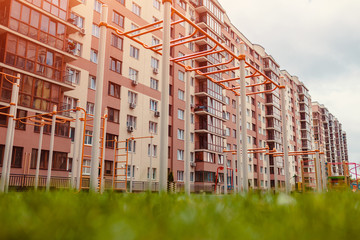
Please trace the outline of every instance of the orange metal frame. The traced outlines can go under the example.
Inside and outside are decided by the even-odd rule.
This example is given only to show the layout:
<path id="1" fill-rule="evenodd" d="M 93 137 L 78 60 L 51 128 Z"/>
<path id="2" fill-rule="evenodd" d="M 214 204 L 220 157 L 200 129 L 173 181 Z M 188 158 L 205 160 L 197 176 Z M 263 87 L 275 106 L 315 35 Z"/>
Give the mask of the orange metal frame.
<path id="1" fill-rule="evenodd" d="M 113 190 L 119 190 L 115 188 L 116 186 L 116 182 L 124 182 L 125 184 L 125 189 L 123 190 L 127 191 L 127 185 L 128 165 L 128 153 L 129 139 L 128 139 L 124 141 L 117 141 L 117 139 L 113 140 L 110 141 L 114 141 L 114 152 L 115 150 L 114 157 L 114 164 L 113 183 Z M 125 143 L 125 147 L 123 148 L 119 148 L 118 145 L 120 143 Z M 118 149 L 119 150 L 125 150 L 125 153 L 123 154 L 117 154 Z M 117 174 L 118 169 L 119 170 L 124 170 L 125 172 L 125 174 Z M 125 165 L 125 167 L 116 167 L 118 166 L 116 165 L 120 163 L 124 163 Z M 117 158 L 119 157 L 125 157 L 125 160 L 122 161 L 118 161 Z M 117 177 L 124 177 L 124 180 L 117 180 Z"/>
<path id="2" fill-rule="evenodd" d="M 232 92 L 236 95 L 240 95 L 238 90 L 240 89 L 239 85 L 236 81 L 240 80 L 240 78 L 232 78 L 220 80 L 216 80 L 212 77 L 210 75 L 222 73 L 238 69 L 238 67 L 233 67 L 229 66 L 233 60 L 244 60 L 247 68 L 253 72 L 245 78 L 262 77 L 265 79 L 263 82 L 246 86 L 247 88 L 251 88 L 257 86 L 269 84 L 275 85 L 272 89 L 268 90 L 247 93 L 246 95 L 251 95 L 270 92 L 284 87 L 275 82 L 245 60 L 245 55 L 240 55 L 238 56 L 190 20 L 172 6 L 171 11 L 172 19 L 179 18 L 179 20 L 174 20 L 171 22 L 171 26 L 184 23 L 185 22 L 192 26 L 194 30 L 192 33 L 187 36 L 181 37 L 170 41 L 170 47 L 173 47 L 196 41 L 203 39 L 208 39 L 215 44 L 212 48 L 204 51 L 193 53 L 179 57 L 172 58 L 171 61 L 183 67 L 187 71 L 192 71 L 199 75 L 203 76 L 212 82 Z M 105 22 L 100 22 L 99 26 L 104 26 L 115 31 L 119 36 L 126 37 L 141 45 L 145 48 L 153 51 L 158 54 L 162 55 L 161 51 L 162 49 L 162 43 L 152 46 L 144 43 L 137 38 L 142 35 L 162 30 L 163 28 L 163 20 L 157 22 L 145 25 L 136 29 L 128 31 L 123 31 Z M 228 53 L 230 60 L 223 63 L 219 63 L 202 67 L 193 68 L 182 63 L 182 61 L 195 59 L 201 57 L 205 57 L 219 53 Z M 204 73 L 200 71 L 200 70 L 209 68 L 224 68 L 215 71 Z M 224 84 L 226 82 L 232 82 L 235 87 L 229 87 Z M 138 34 L 132 34 L 136 32 Z"/>

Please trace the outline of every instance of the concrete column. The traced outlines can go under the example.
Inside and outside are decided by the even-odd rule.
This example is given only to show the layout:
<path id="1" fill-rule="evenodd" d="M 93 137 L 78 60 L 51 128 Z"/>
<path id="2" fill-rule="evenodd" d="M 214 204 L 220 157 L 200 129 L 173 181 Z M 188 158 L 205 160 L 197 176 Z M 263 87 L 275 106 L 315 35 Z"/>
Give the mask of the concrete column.
<path id="1" fill-rule="evenodd" d="M 1 179 L 0 184 L 0 192 L 8 191 L 5 188 L 6 183 L 10 177 L 10 172 L 11 164 L 11 160 L 10 156 L 12 152 L 12 148 L 14 137 L 13 133 L 14 131 L 15 125 L 14 118 L 16 117 L 17 107 L 18 97 L 20 78 L 20 74 L 17 74 L 18 79 L 17 79 L 15 84 L 13 84 L 12 89 L 11 102 L 9 112 L 7 131 L 5 141 L 5 145 L 3 162 Z"/>
<path id="2" fill-rule="evenodd" d="M 39 175 L 40 162 L 41 158 L 42 144 L 43 136 L 44 122 L 45 121 L 41 120 L 40 132 L 39 137 L 38 151 L 37 156 L 36 168 L 35 181 L 34 187 L 35 191 L 36 191 L 38 187 Z"/>
<path id="3" fill-rule="evenodd" d="M 83 148 L 84 135 L 85 127 L 85 123 L 84 121 L 80 121 L 79 126 L 80 126 L 79 135 L 79 142 L 77 143 L 79 151 L 78 150 L 77 158 L 78 160 L 76 164 L 77 164 L 76 177 L 77 175 L 76 188 L 78 191 L 80 188 L 80 179 L 82 172 L 81 163 L 82 165 L 82 153 L 84 149 Z M 84 114 L 80 114 L 80 118 L 82 115 Z M 75 142 L 74 144 L 76 144 Z"/>
<path id="4" fill-rule="evenodd" d="M 185 76 L 185 105 L 186 103 L 185 112 L 185 158 L 184 165 L 185 163 L 184 170 L 184 175 L 185 194 L 190 195 L 190 161 L 191 153 L 190 155 L 191 137 L 191 133 L 190 135 L 191 127 L 190 128 L 191 120 L 191 112 L 190 101 L 191 103 L 190 96 L 190 86 L 191 76 L 189 71 L 186 71 Z"/>
<path id="5" fill-rule="evenodd" d="M 75 188 L 77 180 L 78 182 L 79 180 L 79 176 L 77 176 L 78 160 L 79 162 L 78 154 L 80 150 L 80 145 L 79 143 L 81 138 L 80 135 L 81 130 L 80 123 L 80 109 L 76 109 L 75 128 L 73 148 L 73 158 L 72 162 L 71 179 L 71 188 Z M 77 106 L 79 106 L 79 101 L 77 101 Z"/>
<path id="6" fill-rule="evenodd" d="M 105 108 L 104 117 L 103 119 L 104 123 L 103 136 L 102 151 L 101 174 L 101 180 L 100 193 L 103 193 L 105 189 L 105 179 L 104 175 L 105 169 L 105 162 L 106 138 L 107 124 L 108 114 L 108 110 L 109 109 Z"/>
<path id="7" fill-rule="evenodd" d="M 285 97 L 286 91 L 285 82 L 283 81 L 284 86 L 281 87 L 281 104 L 282 124 L 283 143 L 284 155 L 284 161 L 285 181 L 285 192 L 290 194 L 291 190 L 289 164 L 288 145 L 288 137 L 286 111 L 287 113 Z"/>
<path id="8" fill-rule="evenodd" d="M 235 158 L 235 152 L 234 154 L 232 153 L 231 152 L 232 157 L 231 166 L 233 175 L 232 173 L 233 194 L 236 194 L 237 193 L 236 178 L 237 174 L 236 173 Z"/>
<path id="9" fill-rule="evenodd" d="M 133 166 L 133 162 L 134 146 L 134 140 L 132 140 L 128 142 L 129 146 L 131 144 L 130 161 L 130 185 L 129 192 L 132 193 L 133 189 L 133 179 L 135 168 Z"/>
<path id="10" fill-rule="evenodd" d="M 245 54 L 244 43 L 240 44 L 240 57 L 241 55 L 240 62 L 240 87 L 241 109 L 241 121 L 242 151 L 242 155 L 243 187 L 243 191 L 246 192 L 248 191 L 248 157 L 247 153 L 248 149 L 247 142 L 247 129 L 246 125 L 247 121 L 246 114 L 246 89 L 245 68 Z M 240 131 L 236 134 L 240 135 Z M 240 150 L 238 144 L 238 151 Z"/>
<path id="11" fill-rule="evenodd" d="M 321 170 L 320 157 L 318 144 L 316 144 L 317 146 L 317 148 L 315 156 L 316 173 L 316 177 L 317 191 L 320 192 L 322 191 L 321 178 Z"/>
<path id="12" fill-rule="evenodd" d="M 242 188 L 241 187 L 241 170 L 240 172 L 241 166 L 241 150 L 240 152 L 241 140 L 241 117 L 240 106 L 241 102 L 240 95 L 237 95 L 236 98 L 236 133 L 237 131 L 236 137 L 236 141 L 237 147 L 236 151 L 237 165 L 237 188 L 237 192 L 240 193 Z"/>
<path id="13" fill-rule="evenodd" d="M 53 110 L 52 120 L 51 131 L 50 143 L 49 156 L 48 167 L 47 174 L 46 187 L 46 191 L 48 191 L 50 190 L 51 178 L 51 174 L 53 158 L 54 140 L 55 135 L 56 123 L 56 117 L 57 107 L 58 106 L 54 105 Z"/>
<path id="14" fill-rule="evenodd" d="M 98 53 L 97 76 L 96 83 L 95 104 L 93 126 L 93 145 L 91 151 L 91 161 L 90 184 L 90 191 L 96 192 L 98 187 L 98 173 L 100 149 L 100 143 L 101 121 L 101 117 L 102 101 L 104 81 L 105 56 L 106 50 L 106 36 L 107 30 L 106 26 L 102 25 L 101 24 L 100 29 L 99 48 Z M 108 6 L 104 4 L 102 6 L 101 22 L 106 23 L 108 16 Z"/>
<path id="15" fill-rule="evenodd" d="M 167 179 L 168 157 L 168 127 L 169 115 L 168 117 L 169 109 L 169 76 L 170 54 L 170 36 L 171 12 L 171 8 L 172 0 L 163 0 L 164 8 L 163 36 L 163 43 L 162 58 L 161 65 L 162 63 L 161 84 L 161 89 L 162 97 L 161 95 L 160 129 L 160 166 L 159 191 L 164 193 L 167 189 Z"/>
<path id="16" fill-rule="evenodd" d="M 267 179 L 266 177 L 268 184 L 268 190 L 270 193 L 271 189 L 271 184 L 270 171 L 270 167 L 269 156 L 270 155 L 266 154 L 264 156 L 265 161 L 267 165 Z M 266 153 L 269 153 L 269 149 L 268 150 L 267 148 Z"/>
<path id="17" fill-rule="evenodd" d="M 227 161 L 225 153 L 222 153 L 223 162 L 224 170 L 224 195 L 227 195 L 228 194 L 227 185 Z"/>
<path id="18" fill-rule="evenodd" d="M 151 135 L 150 142 L 150 157 L 149 172 L 148 187 L 148 191 L 151 192 L 152 192 L 152 176 L 153 174 L 152 163 L 154 151 L 153 150 L 153 138 Z"/>

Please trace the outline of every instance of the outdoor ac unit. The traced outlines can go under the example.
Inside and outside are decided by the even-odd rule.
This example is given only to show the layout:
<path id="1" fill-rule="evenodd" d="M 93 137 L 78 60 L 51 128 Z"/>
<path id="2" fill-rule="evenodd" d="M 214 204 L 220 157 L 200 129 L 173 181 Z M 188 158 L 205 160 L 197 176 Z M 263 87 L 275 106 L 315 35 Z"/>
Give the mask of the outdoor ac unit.
<path id="1" fill-rule="evenodd" d="M 138 83 L 138 81 L 134 80 L 132 82 L 133 87 L 134 85 L 135 87 Z"/>
<path id="2" fill-rule="evenodd" d="M 132 126 L 127 126 L 127 131 L 129 132 L 133 132 L 134 131 L 134 127 Z"/>
<path id="3" fill-rule="evenodd" d="M 157 110 L 154 114 L 155 117 L 160 117 L 160 112 L 158 111 Z"/>
<path id="4" fill-rule="evenodd" d="M 194 162 L 190 162 L 190 166 L 192 167 L 196 167 L 196 163 Z"/>
<path id="5" fill-rule="evenodd" d="M 154 74 L 158 74 L 158 68 L 153 68 L 153 72 Z"/>
<path id="6" fill-rule="evenodd" d="M 85 35 L 85 30 L 86 29 L 82 28 L 81 27 L 80 32 L 82 35 Z"/>
<path id="7" fill-rule="evenodd" d="M 136 103 L 130 103 L 129 106 L 131 109 L 135 109 L 136 107 Z"/>

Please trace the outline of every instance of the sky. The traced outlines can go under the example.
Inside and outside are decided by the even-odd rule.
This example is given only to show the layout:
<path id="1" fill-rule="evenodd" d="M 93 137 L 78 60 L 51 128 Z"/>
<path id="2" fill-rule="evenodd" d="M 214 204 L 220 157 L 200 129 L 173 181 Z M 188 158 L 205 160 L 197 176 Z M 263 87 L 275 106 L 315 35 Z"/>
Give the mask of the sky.
<path id="1" fill-rule="evenodd" d="M 298 76 L 300 80 L 308 87 L 312 100 L 324 104 L 333 115 L 342 123 L 342 127 L 347 133 L 349 156 L 349 162 L 360 162 L 360 23 L 360 0 L 218 0 L 226 11 L 232 23 L 253 43 L 259 44 L 264 47 L 267 53 L 273 56 L 280 65 L 281 69 L 285 69 L 292 75 Z"/>

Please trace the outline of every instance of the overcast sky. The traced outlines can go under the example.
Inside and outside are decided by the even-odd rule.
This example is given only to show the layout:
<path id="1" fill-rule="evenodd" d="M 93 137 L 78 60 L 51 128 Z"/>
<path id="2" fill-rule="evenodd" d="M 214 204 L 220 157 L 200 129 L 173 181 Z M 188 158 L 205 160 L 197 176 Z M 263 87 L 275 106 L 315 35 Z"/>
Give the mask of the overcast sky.
<path id="1" fill-rule="evenodd" d="M 290 74 L 298 76 L 303 83 L 309 88 L 313 101 L 317 101 L 325 105 L 339 120 L 343 124 L 343 128 L 347 133 L 348 138 L 349 162 L 360 162 L 360 35 L 360 0 L 219 0 L 234 25 L 253 43 L 257 43 L 263 46 L 268 54 L 272 55 L 280 65 L 282 69 L 286 69 Z"/>

